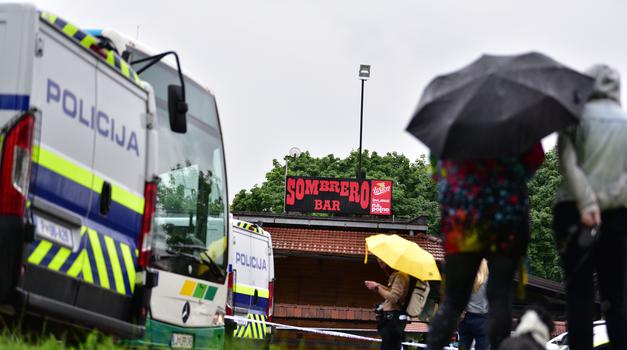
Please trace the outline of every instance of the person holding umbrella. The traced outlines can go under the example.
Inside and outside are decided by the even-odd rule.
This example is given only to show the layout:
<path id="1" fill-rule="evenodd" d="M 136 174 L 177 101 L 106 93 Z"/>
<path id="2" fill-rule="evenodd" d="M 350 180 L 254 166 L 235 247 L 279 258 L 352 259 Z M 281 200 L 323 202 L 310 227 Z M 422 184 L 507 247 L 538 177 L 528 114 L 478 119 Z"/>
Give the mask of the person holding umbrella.
<path id="1" fill-rule="evenodd" d="M 605 65 L 595 65 L 585 72 L 595 79 L 595 88 L 583 111 L 582 120 L 579 126 L 561 132 L 558 139 L 559 164 L 564 178 L 557 194 L 553 225 L 556 241 L 565 271 L 567 295 L 567 315 L 570 348 L 576 350 L 592 349 L 593 342 L 594 286 L 593 272 L 597 272 L 602 309 L 607 321 L 607 328 L 611 349 L 627 349 L 627 312 L 624 298 L 626 267 L 627 241 L 627 115 L 620 107 L 620 78 L 617 71 Z"/>
<path id="2" fill-rule="evenodd" d="M 366 254 L 364 263 L 367 263 L 368 252 L 373 253 L 377 258 L 378 264 L 389 277 L 386 286 L 370 280 L 364 282 L 366 288 L 376 293 L 385 300 L 375 310 L 379 323 L 377 328 L 382 338 L 381 350 L 396 350 L 400 349 L 405 336 L 405 327 L 409 318 L 405 311 L 408 294 L 413 292 L 411 280 L 416 278 L 422 281 L 441 279 L 435 260 L 431 254 L 421 248 L 415 243 L 407 240 L 397 235 L 378 234 L 366 238 Z M 423 290 L 428 293 L 428 284 Z M 422 306 L 427 296 L 423 295 Z"/>
<path id="3" fill-rule="evenodd" d="M 384 272 L 389 276 L 387 286 L 382 285 L 374 281 L 367 280 L 363 283 L 370 290 L 379 294 L 385 301 L 376 308 L 378 323 L 377 329 L 382 338 L 381 350 L 397 350 L 401 349 L 401 344 L 405 336 L 405 327 L 408 319 L 402 309 L 402 304 L 408 292 L 409 284 L 409 276 L 405 273 L 394 270 L 384 263 L 381 259 L 377 259 L 379 265 Z"/>
<path id="4" fill-rule="evenodd" d="M 492 349 L 497 349 L 502 341 L 510 334 L 512 321 L 511 305 L 513 276 L 525 255 L 529 238 L 529 205 L 527 182 L 545 159 L 540 141 L 542 137 L 577 122 L 585 100 L 592 90 L 592 79 L 568 68 L 538 52 L 514 56 L 483 56 L 471 64 L 453 73 L 437 77 L 425 89 L 417 110 L 407 129 L 430 148 L 432 157 L 437 159 L 435 179 L 438 183 L 438 199 L 441 205 L 441 225 L 445 254 L 445 282 L 444 301 L 431 322 L 427 340 L 427 349 L 440 350 L 446 345 L 456 326 L 462 311 L 466 308 L 476 274 L 482 259 L 487 259 L 490 272 L 487 283 L 489 341 Z"/>

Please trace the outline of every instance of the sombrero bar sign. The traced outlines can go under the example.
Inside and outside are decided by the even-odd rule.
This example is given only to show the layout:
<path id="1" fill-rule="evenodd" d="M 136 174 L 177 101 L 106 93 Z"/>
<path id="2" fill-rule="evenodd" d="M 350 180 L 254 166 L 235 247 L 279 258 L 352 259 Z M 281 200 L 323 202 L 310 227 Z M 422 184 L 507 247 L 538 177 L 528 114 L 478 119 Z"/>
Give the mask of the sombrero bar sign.
<path id="1" fill-rule="evenodd" d="M 391 201 L 392 197 L 392 180 L 365 180 L 309 177 L 294 177 L 290 176 L 286 178 L 285 207 L 287 212 L 315 212 L 375 215 L 392 215 Z"/>

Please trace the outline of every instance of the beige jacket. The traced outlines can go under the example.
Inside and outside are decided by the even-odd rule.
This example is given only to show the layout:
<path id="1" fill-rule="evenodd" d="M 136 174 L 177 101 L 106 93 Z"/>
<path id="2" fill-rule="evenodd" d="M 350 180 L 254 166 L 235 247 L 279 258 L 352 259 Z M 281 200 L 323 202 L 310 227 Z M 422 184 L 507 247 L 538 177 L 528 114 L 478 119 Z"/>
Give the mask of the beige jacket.
<path id="1" fill-rule="evenodd" d="M 378 292 L 385 300 L 382 306 L 383 311 L 401 311 L 403 303 L 407 294 L 409 286 L 409 277 L 406 273 L 395 271 L 390 275 L 387 287 L 380 285 L 377 289 Z"/>

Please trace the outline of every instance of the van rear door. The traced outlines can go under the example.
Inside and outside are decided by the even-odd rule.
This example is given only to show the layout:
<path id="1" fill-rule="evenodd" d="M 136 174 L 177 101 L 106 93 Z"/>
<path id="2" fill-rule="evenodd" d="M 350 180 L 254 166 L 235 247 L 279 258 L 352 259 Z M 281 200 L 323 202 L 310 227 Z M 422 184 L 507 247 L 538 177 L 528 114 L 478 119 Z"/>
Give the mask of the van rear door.
<path id="1" fill-rule="evenodd" d="M 25 268 L 20 287 L 25 293 L 69 305 L 74 303 L 79 282 L 89 281 L 92 271 L 85 245 L 86 221 L 93 196 L 93 161 L 95 132 L 91 122 L 96 106 L 96 66 L 99 59 L 62 31 L 76 29 L 54 16 L 43 13 L 38 25 L 37 37 L 42 51 L 35 56 L 31 105 L 42 111 L 37 133 L 39 139 L 34 146 L 31 188 L 33 221 L 35 225 L 34 241 L 27 246 Z M 33 301 L 38 299 L 29 297 Z"/>
<path id="2" fill-rule="evenodd" d="M 94 326 L 104 331 L 127 337 L 138 337 L 143 331 L 143 325 L 134 324 L 138 301 L 133 299 L 137 255 L 135 242 L 140 229 L 144 203 L 143 192 L 146 170 L 145 150 L 146 144 L 144 121 L 147 109 L 147 93 L 138 85 L 139 81 L 128 79 L 128 67 L 125 75 L 118 56 L 95 46 L 96 39 L 56 16 L 42 12 L 39 33 L 44 53 L 35 59 L 32 104 L 41 109 L 40 141 L 34 153 L 33 179 L 31 187 L 33 216 L 35 225 L 35 239 L 27 248 L 25 270 L 18 289 L 31 307 L 55 314 L 59 317 Z M 97 56 L 104 54 L 111 58 L 111 64 Z"/>

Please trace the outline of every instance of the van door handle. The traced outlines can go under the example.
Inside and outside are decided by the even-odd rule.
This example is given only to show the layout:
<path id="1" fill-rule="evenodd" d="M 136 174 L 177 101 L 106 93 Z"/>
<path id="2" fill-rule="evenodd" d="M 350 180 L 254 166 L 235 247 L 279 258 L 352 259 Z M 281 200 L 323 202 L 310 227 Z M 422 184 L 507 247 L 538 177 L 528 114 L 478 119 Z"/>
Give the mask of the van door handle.
<path id="1" fill-rule="evenodd" d="M 102 190 L 100 196 L 100 213 L 103 215 L 107 215 L 110 209 L 111 203 L 111 184 L 107 181 L 103 182 Z"/>

